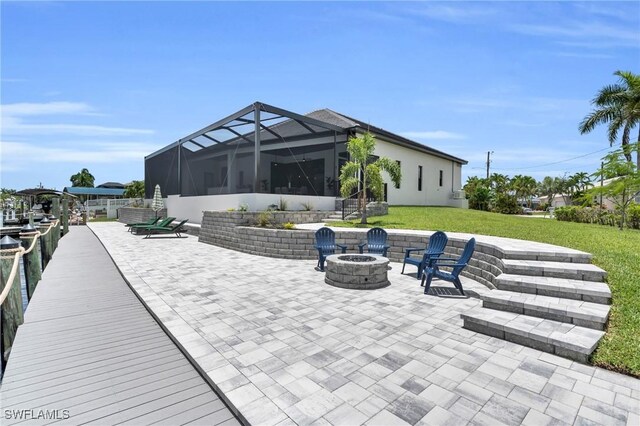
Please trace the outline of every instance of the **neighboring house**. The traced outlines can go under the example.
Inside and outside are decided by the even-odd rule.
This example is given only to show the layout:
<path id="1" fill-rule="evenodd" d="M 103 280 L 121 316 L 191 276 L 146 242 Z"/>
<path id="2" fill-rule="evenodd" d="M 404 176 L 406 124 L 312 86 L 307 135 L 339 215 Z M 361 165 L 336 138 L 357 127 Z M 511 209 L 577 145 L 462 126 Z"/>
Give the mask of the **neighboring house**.
<path id="1" fill-rule="evenodd" d="M 247 204 L 251 210 L 262 210 L 284 198 L 292 210 L 301 209 L 301 202 L 311 203 L 316 210 L 334 210 L 340 192 L 338 178 L 341 166 L 349 160 L 345 144 L 349 137 L 371 132 L 377 139 L 375 155 L 388 157 L 400 163 L 403 178 L 399 187 L 395 187 L 385 175 L 384 199 L 393 205 L 432 205 L 466 207 L 461 180 L 461 168 L 467 161 L 326 108 L 302 115 L 261 103 L 254 103 L 244 109 L 175 142 L 145 158 L 145 197 L 151 199 L 156 184 L 159 184 L 171 215 L 189 218 L 193 221 L 199 221 L 203 210 L 225 210 Z"/>

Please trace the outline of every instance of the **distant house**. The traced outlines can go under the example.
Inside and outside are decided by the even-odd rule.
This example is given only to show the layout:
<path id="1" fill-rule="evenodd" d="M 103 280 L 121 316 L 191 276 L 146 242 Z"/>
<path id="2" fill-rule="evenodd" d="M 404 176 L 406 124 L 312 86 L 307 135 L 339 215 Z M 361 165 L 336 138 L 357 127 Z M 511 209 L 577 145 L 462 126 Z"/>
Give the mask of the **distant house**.
<path id="1" fill-rule="evenodd" d="M 573 204 L 572 203 L 571 195 L 565 194 L 558 194 L 551 200 L 550 205 L 552 207 L 561 207 Z M 610 210 L 615 210 L 616 206 L 614 202 L 609 198 L 603 197 L 601 201 L 599 196 L 595 196 L 593 201 L 596 205 L 601 202 L 605 209 Z M 618 178 L 610 178 L 612 179 L 607 179 L 602 182 L 602 185 L 606 186 Z M 545 204 L 549 202 L 549 197 L 545 196 L 540 197 L 541 204 Z M 600 186 L 601 184 L 600 182 L 593 182 L 589 187 Z M 637 194 L 634 201 L 640 204 L 640 194 Z"/>
<path id="2" fill-rule="evenodd" d="M 169 212 L 172 216 L 188 217 L 193 221 L 199 221 L 203 210 L 225 210 L 245 204 L 254 210 L 263 210 L 281 198 L 287 201 L 291 209 L 300 209 L 303 203 L 311 203 L 316 210 L 334 210 L 340 195 L 339 170 L 350 158 L 345 146 L 349 138 L 371 132 L 376 138 L 375 156 L 385 156 L 399 163 L 403 177 L 400 185 L 395 186 L 384 173 L 384 200 L 393 205 L 432 205 L 466 207 L 466 201 L 461 188 L 461 170 L 467 161 L 329 109 L 322 109 L 303 115 L 265 104 L 257 102 L 248 107 L 191 134 L 145 157 L 145 198 L 152 198 L 155 185 L 159 184 Z"/>

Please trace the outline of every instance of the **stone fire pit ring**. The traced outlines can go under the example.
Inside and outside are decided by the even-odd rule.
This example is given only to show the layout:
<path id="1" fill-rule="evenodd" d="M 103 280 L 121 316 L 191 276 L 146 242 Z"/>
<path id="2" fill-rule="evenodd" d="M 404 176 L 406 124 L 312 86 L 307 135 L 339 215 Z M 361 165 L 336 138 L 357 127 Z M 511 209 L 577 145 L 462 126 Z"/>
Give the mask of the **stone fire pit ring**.
<path id="1" fill-rule="evenodd" d="M 327 257 L 325 269 L 326 273 L 325 278 L 326 283 L 333 286 L 348 289 L 357 289 L 362 290 L 383 288 L 390 285 L 387 276 L 387 272 L 389 268 L 389 259 L 380 255 L 364 254 L 335 254 Z"/>

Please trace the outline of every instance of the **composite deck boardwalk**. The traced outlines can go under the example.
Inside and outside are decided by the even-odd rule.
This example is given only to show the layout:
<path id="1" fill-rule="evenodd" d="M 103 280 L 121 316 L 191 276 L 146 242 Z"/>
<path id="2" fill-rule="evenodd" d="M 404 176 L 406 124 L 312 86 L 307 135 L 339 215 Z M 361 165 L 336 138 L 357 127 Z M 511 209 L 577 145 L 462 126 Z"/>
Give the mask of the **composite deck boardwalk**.
<path id="1" fill-rule="evenodd" d="M 25 315 L 25 322 L 19 329 L 0 390 L 0 424 L 137 424 L 177 424 L 235 425 L 240 423 L 228 408 L 165 333 L 128 287 L 99 241 L 87 227 L 76 227 L 63 238 L 37 289 Z"/>

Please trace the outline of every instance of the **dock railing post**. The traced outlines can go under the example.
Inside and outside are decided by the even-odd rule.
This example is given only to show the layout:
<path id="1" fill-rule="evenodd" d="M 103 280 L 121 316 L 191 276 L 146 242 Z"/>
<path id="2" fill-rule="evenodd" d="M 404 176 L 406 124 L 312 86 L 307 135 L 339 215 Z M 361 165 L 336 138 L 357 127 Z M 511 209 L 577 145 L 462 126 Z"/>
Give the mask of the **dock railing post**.
<path id="1" fill-rule="evenodd" d="M 51 222 L 52 230 L 50 231 L 51 237 L 50 235 L 51 247 L 51 256 L 57 248 L 60 237 L 61 226 L 60 225 L 60 221 L 57 217 L 52 215 L 48 218 Z"/>
<path id="2" fill-rule="evenodd" d="M 2 343 L 2 361 L 3 366 L 13 343 L 18 326 L 23 323 L 23 309 L 19 268 L 20 255 L 24 251 L 19 242 L 6 235 L 0 242 L 0 293 L 4 295 L 4 291 L 7 286 L 10 286 L 6 298 L 2 303 L 1 315 Z"/>
<path id="3" fill-rule="evenodd" d="M 34 213 L 30 211 L 28 214 L 28 217 L 29 223 L 32 227 L 35 226 L 34 223 Z"/>
<path id="4" fill-rule="evenodd" d="M 52 256 L 51 233 L 52 223 L 45 216 L 40 222 L 39 226 L 39 230 L 41 235 L 40 241 L 41 245 L 42 259 L 42 266 L 43 270 L 45 269 Z"/>
<path id="5" fill-rule="evenodd" d="M 24 254 L 23 259 L 28 300 L 30 300 L 37 285 L 41 277 L 41 254 L 40 245 L 36 242 L 32 251 Z M 40 234 L 37 229 L 29 225 L 25 225 L 21 230 L 19 235 L 22 242 L 22 246 L 27 250 L 31 247 L 34 239 L 38 239 Z"/>
<path id="6" fill-rule="evenodd" d="M 62 202 L 62 218 L 63 230 L 62 235 L 66 235 L 67 234 L 69 230 L 68 225 L 69 227 L 69 208 L 68 199 L 65 197 Z"/>

